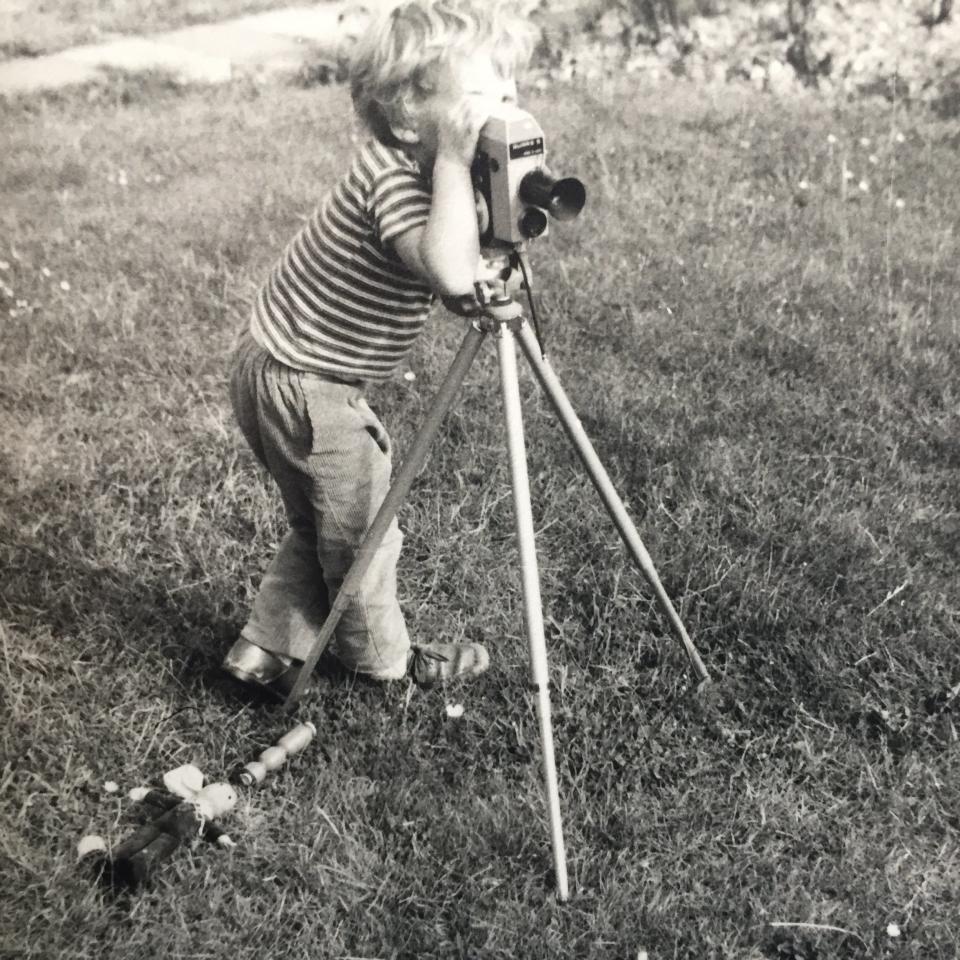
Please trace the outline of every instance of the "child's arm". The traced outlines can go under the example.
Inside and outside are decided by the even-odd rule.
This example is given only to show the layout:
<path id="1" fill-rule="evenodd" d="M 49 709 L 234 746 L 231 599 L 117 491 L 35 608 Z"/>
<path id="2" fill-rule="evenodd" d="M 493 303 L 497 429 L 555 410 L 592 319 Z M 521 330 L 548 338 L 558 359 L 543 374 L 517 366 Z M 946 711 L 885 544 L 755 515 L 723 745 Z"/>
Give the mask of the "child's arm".
<path id="1" fill-rule="evenodd" d="M 433 186 L 430 214 L 426 224 L 403 233 L 394 242 L 396 253 L 409 269 L 425 279 L 442 296 L 456 296 L 472 292 L 480 263 L 480 250 L 475 195 L 471 175 L 471 167 L 479 133 L 489 111 L 474 99 L 466 98 L 445 120 L 439 131 L 437 154 L 433 164 Z"/>

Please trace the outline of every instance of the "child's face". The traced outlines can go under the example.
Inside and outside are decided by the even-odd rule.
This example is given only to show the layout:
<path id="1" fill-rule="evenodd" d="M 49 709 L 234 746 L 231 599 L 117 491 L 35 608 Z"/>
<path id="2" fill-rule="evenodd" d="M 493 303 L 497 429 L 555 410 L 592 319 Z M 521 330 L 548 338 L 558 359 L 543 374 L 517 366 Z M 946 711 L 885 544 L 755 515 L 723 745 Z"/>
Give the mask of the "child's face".
<path id="1" fill-rule="evenodd" d="M 475 98 L 480 102 L 490 105 L 491 109 L 501 103 L 517 103 L 517 88 L 515 79 L 512 74 L 504 75 L 496 68 L 491 51 L 480 50 L 448 67 L 444 78 L 446 90 L 441 89 L 437 96 L 441 99 L 446 98 L 448 103 L 453 104 L 463 97 Z"/>
<path id="2" fill-rule="evenodd" d="M 500 103 L 517 103 L 517 85 L 513 75 L 504 75 L 497 69 L 490 51 L 480 50 L 445 67 L 439 79 L 437 92 L 420 103 L 413 121 L 419 141 L 419 152 L 423 159 L 432 159 L 436 155 L 440 128 L 447 118 L 466 102 L 486 115 L 492 113 Z"/>

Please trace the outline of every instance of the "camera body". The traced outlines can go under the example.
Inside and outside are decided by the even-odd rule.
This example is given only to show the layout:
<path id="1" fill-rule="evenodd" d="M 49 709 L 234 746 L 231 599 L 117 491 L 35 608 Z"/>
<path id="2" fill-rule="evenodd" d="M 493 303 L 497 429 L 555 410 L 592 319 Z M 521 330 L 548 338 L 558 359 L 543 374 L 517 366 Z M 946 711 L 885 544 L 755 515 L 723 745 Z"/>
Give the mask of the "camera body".
<path id="1" fill-rule="evenodd" d="M 472 173 L 475 187 L 486 208 L 486 216 L 481 208 L 481 243 L 486 244 L 501 243 L 515 246 L 548 234 L 548 215 L 560 220 L 569 220 L 577 216 L 585 204 L 585 187 L 575 178 L 554 179 L 545 168 L 545 141 L 542 129 L 530 114 L 516 106 L 504 105 L 489 117 L 480 133 Z"/>

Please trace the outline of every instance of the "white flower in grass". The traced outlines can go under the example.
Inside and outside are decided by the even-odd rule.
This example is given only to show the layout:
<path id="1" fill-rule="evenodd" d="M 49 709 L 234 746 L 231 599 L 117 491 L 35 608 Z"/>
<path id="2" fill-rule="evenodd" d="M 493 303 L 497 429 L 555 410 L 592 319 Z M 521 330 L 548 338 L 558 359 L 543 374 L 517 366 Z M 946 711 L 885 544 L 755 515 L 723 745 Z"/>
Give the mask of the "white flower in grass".
<path id="1" fill-rule="evenodd" d="M 859 142 L 862 147 L 869 147 L 871 143 L 870 139 L 866 137 L 861 137 Z"/>
<path id="2" fill-rule="evenodd" d="M 894 922 L 892 922 L 887 925 L 886 932 L 888 937 L 895 938 L 899 937 L 901 934 L 901 928 Z"/>
<path id="3" fill-rule="evenodd" d="M 843 179 L 846 181 L 849 181 L 853 179 L 855 175 L 854 175 L 853 171 L 848 168 L 844 168 L 842 172 Z"/>
<path id="4" fill-rule="evenodd" d="M 456 719 L 461 718 L 464 713 L 464 706 L 461 704 L 452 704 L 448 703 L 446 706 L 446 714 L 449 718 Z"/>
<path id="5" fill-rule="evenodd" d="M 899 197 L 895 199 L 894 204 L 895 208 L 901 210 L 905 208 L 905 202 L 903 198 Z"/>
<path id="6" fill-rule="evenodd" d="M 870 154 L 868 158 L 868 162 L 872 165 L 875 165 L 880 161 L 876 154 Z"/>
<path id="7" fill-rule="evenodd" d="M 838 141 L 836 136 L 832 133 L 827 136 L 827 143 L 831 145 L 835 145 Z"/>
<path id="8" fill-rule="evenodd" d="M 865 180 L 859 180 L 858 188 L 861 192 L 865 193 L 869 192 L 870 188 L 869 182 Z"/>
<path id="9" fill-rule="evenodd" d="M 798 182 L 797 186 L 800 191 L 805 191 L 810 189 L 810 185 L 809 181 L 804 178 Z"/>
<path id="10" fill-rule="evenodd" d="M 105 792 L 110 793 L 114 793 L 118 792 L 119 788 L 118 784 L 115 781 L 109 780 L 103 784 L 103 788 Z"/>
<path id="11" fill-rule="evenodd" d="M 65 280 L 61 280 L 59 285 L 61 290 L 66 291 L 70 291 L 71 287 L 69 282 Z"/>
<path id="12" fill-rule="evenodd" d="M 52 274 L 48 267 L 42 267 L 40 271 L 42 275 L 46 278 L 50 278 Z"/>
<path id="13" fill-rule="evenodd" d="M 409 370 L 403 374 L 404 379 L 409 382 L 416 380 L 416 375 L 413 371 Z"/>
<path id="14" fill-rule="evenodd" d="M 897 143 L 901 144 L 905 142 L 905 135 L 901 132 L 898 131 L 895 135 L 894 138 Z"/>

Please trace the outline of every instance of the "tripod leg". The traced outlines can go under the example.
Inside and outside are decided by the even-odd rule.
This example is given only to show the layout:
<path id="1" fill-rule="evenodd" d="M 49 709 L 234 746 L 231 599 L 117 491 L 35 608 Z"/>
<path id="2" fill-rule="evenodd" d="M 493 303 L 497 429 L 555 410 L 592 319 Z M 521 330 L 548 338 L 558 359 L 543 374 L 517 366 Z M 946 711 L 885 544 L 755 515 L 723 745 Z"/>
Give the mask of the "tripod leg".
<path id="1" fill-rule="evenodd" d="M 444 416 L 460 388 L 485 336 L 485 332 L 470 323 L 460 347 L 437 393 L 385 498 L 363 540 L 326 619 L 284 703 L 286 709 L 291 709 L 301 697 L 320 656 L 331 638 L 344 612 L 356 595 L 376 551 L 421 469 Z"/>
<path id="2" fill-rule="evenodd" d="M 635 527 L 586 434 L 556 375 L 540 351 L 540 347 L 530 328 L 525 323 L 520 326 L 519 338 L 522 349 L 551 403 L 629 551 L 653 590 L 658 606 L 683 646 L 700 682 L 709 681 L 709 675 L 681 620 L 664 589 L 651 559 Z"/>
<path id="3" fill-rule="evenodd" d="M 537 694 L 544 778 L 558 896 L 562 902 L 568 899 L 568 885 L 551 720 L 548 670 L 534 534 L 516 363 L 516 354 L 513 334 L 506 325 L 501 325 L 498 337 L 498 350 L 512 482 L 513 499 L 519 545 L 525 620 L 530 650 L 531 671 Z"/>

